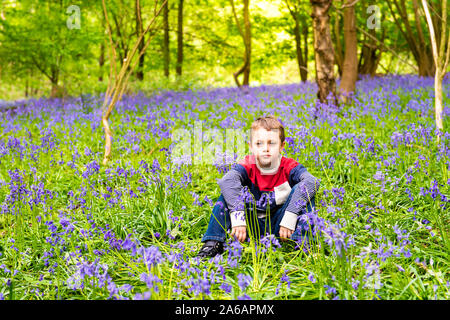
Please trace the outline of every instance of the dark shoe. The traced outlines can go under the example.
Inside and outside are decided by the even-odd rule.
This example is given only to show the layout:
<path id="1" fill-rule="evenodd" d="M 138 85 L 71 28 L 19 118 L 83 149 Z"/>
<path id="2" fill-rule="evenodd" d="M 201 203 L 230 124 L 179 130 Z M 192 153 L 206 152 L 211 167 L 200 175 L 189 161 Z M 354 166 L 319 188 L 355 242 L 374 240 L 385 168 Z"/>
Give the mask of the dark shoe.
<path id="1" fill-rule="evenodd" d="M 218 241 L 213 240 L 209 240 L 204 243 L 204 244 L 197 255 L 197 257 L 204 258 L 208 258 L 216 256 L 218 254 L 222 254 L 224 250 L 223 247 L 223 243 Z"/>

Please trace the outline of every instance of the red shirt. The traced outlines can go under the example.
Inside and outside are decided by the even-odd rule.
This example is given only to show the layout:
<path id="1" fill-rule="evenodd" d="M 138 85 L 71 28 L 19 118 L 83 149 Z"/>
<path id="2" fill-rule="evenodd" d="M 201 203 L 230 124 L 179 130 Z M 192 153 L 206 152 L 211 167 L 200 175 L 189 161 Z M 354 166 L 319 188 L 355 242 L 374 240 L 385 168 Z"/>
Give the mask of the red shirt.
<path id="1" fill-rule="evenodd" d="M 273 174 L 262 174 L 260 170 L 256 164 L 256 160 L 254 155 L 247 155 L 245 158 L 238 162 L 238 163 L 244 167 L 247 173 L 248 177 L 253 185 L 257 186 L 261 192 L 266 191 L 274 191 L 274 187 L 281 185 L 286 182 L 290 183 L 289 182 L 289 177 L 292 169 L 298 165 L 299 163 L 293 159 L 282 156 L 277 172 Z"/>

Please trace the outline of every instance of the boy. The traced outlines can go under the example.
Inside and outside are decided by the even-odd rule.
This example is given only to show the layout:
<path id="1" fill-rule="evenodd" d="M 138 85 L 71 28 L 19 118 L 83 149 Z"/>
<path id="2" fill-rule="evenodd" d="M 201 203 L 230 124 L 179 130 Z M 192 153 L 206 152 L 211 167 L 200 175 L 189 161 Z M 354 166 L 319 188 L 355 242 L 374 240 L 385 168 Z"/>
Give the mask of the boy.
<path id="1" fill-rule="evenodd" d="M 285 137 L 284 126 L 274 117 L 270 115 L 265 117 L 258 118 L 251 126 L 249 146 L 251 153 L 238 163 L 233 166 L 218 182 L 222 194 L 213 209 L 207 230 L 202 239 L 203 245 L 198 254 L 202 258 L 212 257 L 223 252 L 223 244 L 226 239 L 226 230 L 231 229 L 231 236 L 242 242 L 246 240 L 248 232 L 259 233 L 259 236 L 269 233 L 281 238 L 282 242 L 288 239 L 297 240 L 300 236 L 300 231 L 296 229 L 298 215 L 310 210 L 314 204 L 314 197 L 319 187 L 319 180 L 307 172 L 306 168 L 294 160 L 280 155 L 285 145 Z M 245 185 L 254 197 L 254 201 L 244 194 Z M 266 213 L 267 206 L 270 206 L 270 220 Z M 253 212 L 253 206 L 256 201 L 256 212 Z M 252 230 L 247 230 L 248 226 Z"/>

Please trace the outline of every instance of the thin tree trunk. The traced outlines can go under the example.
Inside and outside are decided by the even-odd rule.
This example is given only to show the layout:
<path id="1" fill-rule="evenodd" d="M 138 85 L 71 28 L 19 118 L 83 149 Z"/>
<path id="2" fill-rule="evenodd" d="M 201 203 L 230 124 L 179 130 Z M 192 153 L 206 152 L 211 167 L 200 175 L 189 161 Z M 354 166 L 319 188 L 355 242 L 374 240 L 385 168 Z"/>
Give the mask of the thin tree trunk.
<path id="1" fill-rule="evenodd" d="M 50 96 L 51 98 L 55 98 L 60 97 L 60 89 L 58 85 L 57 80 L 52 80 L 51 83 L 51 91 Z"/>
<path id="2" fill-rule="evenodd" d="M 164 31 L 163 48 L 164 72 L 164 76 L 168 78 L 170 74 L 169 68 L 170 62 L 169 40 L 169 4 L 167 3 L 164 8 L 163 11 L 163 20 L 164 22 L 163 27 Z"/>
<path id="3" fill-rule="evenodd" d="M 441 72 L 440 68 L 436 68 L 434 80 L 435 90 L 435 119 L 436 127 L 441 131 L 443 131 L 443 119 L 442 115 L 443 111 L 443 98 L 442 87 L 443 75 L 445 75 Z M 439 140 L 439 135 L 438 137 L 438 142 Z"/>
<path id="4" fill-rule="evenodd" d="M 176 73 L 179 77 L 180 76 L 182 75 L 183 55 L 183 0 L 179 0 L 178 11 L 178 16 L 177 37 L 177 56 Z"/>
<path id="5" fill-rule="evenodd" d="M 105 61 L 105 46 L 103 42 L 100 44 L 100 48 L 99 65 L 99 70 L 100 74 L 99 77 L 99 81 L 102 82 L 103 80 L 103 68 Z"/>
<path id="6" fill-rule="evenodd" d="M 251 33 L 249 13 L 249 0 L 244 0 L 244 42 L 246 43 L 245 48 L 246 48 L 245 55 L 245 59 L 248 61 L 247 66 L 244 70 L 244 74 L 243 85 L 245 86 L 249 86 L 250 69 L 251 61 L 250 63 L 251 57 Z"/>
<path id="7" fill-rule="evenodd" d="M 242 85 L 247 86 L 249 85 L 250 68 L 251 48 L 251 28 L 249 16 L 249 0 L 244 0 L 243 17 L 244 15 L 244 31 L 242 28 L 238 18 L 236 12 L 234 4 L 234 0 L 230 0 L 234 17 L 239 31 L 243 40 L 245 49 L 244 52 L 244 63 L 242 67 L 238 71 L 233 74 L 235 81 L 238 87 L 241 87 Z M 238 78 L 243 72 L 244 75 L 243 84 L 241 85 Z"/>
<path id="8" fill-rule="evenodd" d="M 141 9 L 140 1 L 136 0 L 135 5 L 136 27 L 136 33 L 138 37 L 143 33 L 143 27 Z M 139 61 L 138 66 L 136 73 L 136 76 L 139 81 L 142 81 L 144 78 L 144 68 L 145 52 L 139 57 Z M 145 38 L 143 37 L 139 44 L 138 49 L 141 52 L 145 44 Z"/>
<path id="9" fill-rule="evenodd" d="M 31 71 L 31 68 L 29 74 L 27 74 L 25 85 L 25 97 L 28 97 L 29 96 L 30 88 L 29 84 L 31 76 L 32 69 Z"/>
<path id="10" fill-rule="evenodd" d="M 52 67 L 51 72 L 51 76 L 50 80 L 51 82 L 51 92 L 50 97 L 53 98 L 60 97 L 61 93 L 60 87 L 58 86 L 59 76 L 58 78 L 59 72 L 56 67 Z"/>
<path id="11" fill-rule="evenodd" d="M 116 45 L 112 38 L 112 32 L 107 13 L 105 0 L 102 0 L 103 11 L 108 32 L 110 47 L 110 71 L 107 90 L 106 91 L 102 107 L 102 117 L 101 121 L 105 134 L 105 151 L 102 163 L 106 165 L 111 157 L 112 137 L 112 133 L 108 121 L 115 104 L 121 99 L 129 78 L 135 68 L 140 56 L 143 55 L 149 44 L 152 38 L 150 35 L 141 51 L 138 50 L 139 44 L 144 38 L 167 3 L 168 0 L 164 0 L 162 5 L 157 11 L 155 7 L 154 15 L 144 32 L 139 35 L 130 52 L 130 54 L 121 66 L 119 73 L 117 73 L 116 64 L 117 66 L 117 56 Z M 138 58 L 133 60 L 137 53 Z"/>
<path id="12" fill-rule="evenodd" d="M 295 23 L 294 28 L 294 32 L 296 51 L 297 62 L 299 70 L 300 80 L 304 82 L 307 80 L 308 71 L 307 68 L 307 47 L 308 27 L 306 23 L 302 22 L 302 28 L 300 28 L 300 15 L 299 17 L 300 10 L 296 3 L 293 4 L 293 8 L 291 8 L 288 0 L 285 0 L 286 5 Z M 304 39 L 304 46 L 302 49 L 302 34 Z"/>
<path id="13" fill-rule="evenodd" d="M 304 77 L 304 81 L 306 81 L 308 77 L 308 24 L 305 22 L 304 21 L 302 29 L 303 33 L 303 51 L 304 55 L 303 60 L 304 64 L 304 68 L 302 68 L 302 71 L 304 75 L 303 77 L 301 72 L 302 80 Z"/>
<path id="14" fill-rule="evenodd" d="M 355 91 L 355 87 L 357 78 L 357 69 L 358 65 L 357 54 L 357 41 L 355 16 L 355 12 L 354 5 L 350 5 L 354 0 L 346 0 L 345 4 L 347 5 L 344 10 L 344 30 L 345 52 L 344 60 L 343 65 L 343 71 L 340 85 L 339 89 L 341 98 L 343 99 L 344 103 L 346 103 L 349 95 Z"/>
<path id="15" fill-rule="evenodd" d="M 301 44 L 301 38 L 300 27 L 299 23 L 298 18 L 295 18 L 295 24 L 294 31 L 296 47 L 296 52 L 298 67 L 299 68 L 300 80 L 304 82 L 305 81 L 307 80 L 307 70 L 305 70 L 306 66 L 306 64 L 304 60 L 303 61 L 303 56 Z"/>
<path id="16" fill-rule="evenodd" d="M 312 7 L 312 13 L 314 37 L 315 60 L 316 76 L 316 81 L 319 88 L 317 96 L 321 103 L 327 103 L 327 97 L 331 94 L 334 103 L 338 105 L 336 94 L 336 86 L 334 74 L 334 53 L 333 44 L 331 38 L 329 21 L 330 19 L 328 11 L 332 3 L 331 0 L 310 0 Z"/>
<path id="17" fill-rule="evenodd" d="M 375 29 L 369 31 L 372 37 L 367 40 L 365 40 L 363 45 L 361 49 L 360 57 L 358 65 L 358 74 L 374 76 L 382 56 L 383 49 L 381 45 L 376 43 L 375 39 L 377 39 Z M 382 43 L 384 41 L 386 29 L 383 29 L 381 38 L 380 42 Z"/>
<path id="18" fill-rule="evenodd" d="M 335 46 L 334 51 L 335 62 L 338 68 L 338 72 L 340 77 L 342 77 L 343 67 L 344 54 L 344 50 L 343 50 L 340 37 L 341 33 L 341 30 L 339 22 L 340 16 L 338 15 L 337 14 L 334 23 L 334 24 Z"/>
<path id="19" fill-rule="evenodd" d="M 443 103 L 442 82 L 449 62 L 450 52 L 450 33 L 448 36 L 447 46 L 446 44 L 447 32 L 447 0 L 442 0 L 442 10 L 441 14 L 442 18 L 442 25 L 440 37 L 440 43 L 437 42 L 432 18 L 430 14 L 426 0 L 422 0 L 422 4 L 424 9 L 429 30 L 432 47 L 433 56 L 435 65 L 436 66 L 434 78 L 435 92 L 435 117 L 436 127 L 440 132 L 444 132 L 443 123 Z M 440 140 L 440 133 L 437 137 L 438 144 Z"/>
<path id="20" fill-rule="evenodd" d="M 383 50 L 382 44 L 384 40 L 386 33 L 386 28 L 381 28 L 381 40 L 377 38 L 377 33 L 376 28 L 370 28 L 367 33 L 362 32 L 364 36 L 364 40 L 362 45 L 358 63 L 358 75 L 370 75 L 372 78 L 376 73 L 377 68 L 380 62 Z M 364 0 L 361 4 L 363 8 L 367 7 L 368 3 Z M 384 20 L 385 13 L 382 10 L 381 21 L 385 21 Z M 364 18 L 368 20 L 369 16 L 367 12 Z M 357 31 L 359 31 L 358 27 L 356 26 Z"/>
<path id="21" fill-rule="evenodd" d="M 412 29 L 411 25 L 408 19 L 408 14 L 406 7 L 405 0 L 400 0 L 400 4 L 397 0 L 388 0 L 387 3 L 390 11 L 398 28 L 403 35 L 410 49 L 417 64 L 419 76 L 432 76 L 435 72 L 435 64 L 434 66 L 432 51 L 420 36 L 421 30 L 420 29 L 420 16 L 417 11 L 417 7 L 414 8 L 414 16 L 416 24 L 416 27 L 419 26 L 417 32 L 419 36 L 416 36 Z M 392 2 L 394 4 L 400 17 L 397 17 L 392 6 Z"/>

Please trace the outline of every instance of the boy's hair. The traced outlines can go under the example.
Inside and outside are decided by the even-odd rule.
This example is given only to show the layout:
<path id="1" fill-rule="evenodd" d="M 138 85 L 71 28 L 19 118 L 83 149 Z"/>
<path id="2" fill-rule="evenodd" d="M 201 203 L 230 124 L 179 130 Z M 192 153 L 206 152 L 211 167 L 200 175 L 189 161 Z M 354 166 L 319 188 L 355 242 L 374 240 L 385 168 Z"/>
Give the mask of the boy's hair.
<path id="1" fill-rule="evenodd" d="M 272 115 L 266 115 L 268 116 L 260 117 L 253 122 L 251 126 L 250 137 L 250 143 L 252 140 L 252 131 L 260 128 L 263 128 L 269 131 L 272 130 L 278 130 L 281 143 L 282 144 L 285 140 L 285 132 L 283 124 L 276 118 Z"/>

